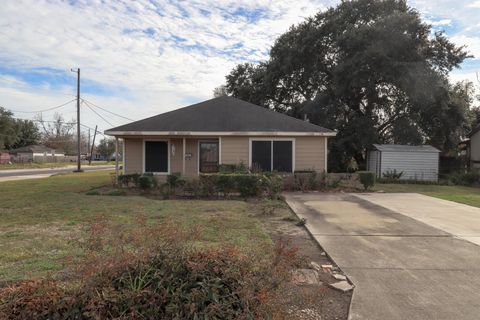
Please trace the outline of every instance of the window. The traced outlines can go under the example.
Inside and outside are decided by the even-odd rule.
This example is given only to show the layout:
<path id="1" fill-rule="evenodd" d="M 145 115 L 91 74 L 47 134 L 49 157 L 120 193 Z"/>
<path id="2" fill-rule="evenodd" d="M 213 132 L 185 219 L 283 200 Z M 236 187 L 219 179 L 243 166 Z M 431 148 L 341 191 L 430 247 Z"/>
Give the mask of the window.
<path id="1" fill-rule="evenodd" d="M 155 172 L 167 173 L 168 171 L 169 152 L 168 151 L 168 141 L 145 141 L 145 172 L 150 172 L 157 173 Z"/>
<path id="2" fill-rule="evenodd" d="M 293 172 L 293 140 L 251 140 L 251 165 L 259 168 L 263 171 Z"/>
<path id="3" fill-rule="evenodd" d="M 219 159 L 219 146 L 218 142 L 214 141 L 199 142 L 199 171 L 202 173 L 209 173 L 218 171 Z"/>

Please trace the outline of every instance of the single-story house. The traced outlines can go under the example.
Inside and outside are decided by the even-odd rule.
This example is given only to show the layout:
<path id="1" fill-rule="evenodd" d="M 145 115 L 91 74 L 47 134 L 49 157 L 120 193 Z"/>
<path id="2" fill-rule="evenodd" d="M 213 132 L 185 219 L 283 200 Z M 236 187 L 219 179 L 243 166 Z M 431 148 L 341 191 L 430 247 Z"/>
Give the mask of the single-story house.
<path id="1" fill-rule="evenodd" d="M 11 150 L 9 152 L 14 162 L 28 162 L 35 161 L 46 162 L 50 162 L 63 161 L 65 157 L 65 153 L 61 150 L 57 150 L 41 145 L 31 145 Z"/>
<path id="2" fill-rule="evenodd" d="M 373 144 L 371 148 L 367 152 L 367 170 L 375 173 L 377 178 L 383 178 L 385 173 L 392 172 L 403 173 L 400 179 L 405 180 L 437 181 L 439 170 L 439 150 L 429 145 L 412 146 L 408 145 L 382 144 Z"/>
<path id="3" fill-rule="evenodd" d="M 200 173 L 215 172 L 220 164 L 244 164 L 249 167 L 257 167 L 267 171 L 292 172 L 300 170 L 315 170 L 319 172 L 327 171 L 327 139 L 336 135 L 334 131 L 231 97 L 226 96 L 216 98 L 107 130 L 105 133 L 116 138 L 118 149 L 118 139 L 123 139 L 123 174 L 150 172 L 161 175 L 179 172 L 186 176 L 195 176 Z"/>
<path id="4" fill-rule="evenodd" d="M 476 170 L 480 169 L 480 126 L 475 129 L 469 134 L 469 138 L 468 149 L 467 153 L 469 160 L 469 167 L 472 169 L 476 169 Z"/>

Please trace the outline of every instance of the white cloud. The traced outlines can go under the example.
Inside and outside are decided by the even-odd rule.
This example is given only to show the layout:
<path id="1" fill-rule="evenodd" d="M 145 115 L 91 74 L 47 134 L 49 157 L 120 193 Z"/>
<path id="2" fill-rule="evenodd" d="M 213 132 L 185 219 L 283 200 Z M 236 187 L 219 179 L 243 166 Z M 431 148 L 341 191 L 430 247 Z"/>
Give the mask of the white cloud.
<path id="1" fill-rule="evenodd" d="M 225 75 L 239 62 L 264 60 L 276 37 L 287 30 L 290 26 L 337 2 L 317 0 L 196 0 L 180 2 L 139 0 L 110 2 L 95 0 L 77 0 L 74 7 L 65 1 L 55 0 L 47 1 L 19 0 L 15 1 L 4 1 L 0 7 L 0 65 L 11 70 L 29 71 L 34 68 L 45 68 L 65 71 L 64 76 L 76 76 L 69 71 L 71 67 L 81 67 L 84 81 L 93 81 L 113 91 L 111 95 L 86 95 L 88 99 L 111 110 L 135 119 L 162 112 L 211 97 L 213 88 L 224 82 Z M 431 23 L 437 26 L 450 26 L 455 23 L 462 26 L 451 38 L 458 44 L 467 44 L 471 52 L 480 57 L 478 28 L 471 28 L 476 24 L 480 13 L 475 7 L 467 8 L 468 1 L 460 0 L 453 3 L 447 0 L 432 1 L 426 0 L 416 0 L 408 3 L 431 18 Z M 30 108 L 60 104 L 69 99 L 66 95 L 74 93 L 75 87 L 53 87 L 48 84 L 33 86 L 14 77 L 0 74 L 0 104 L 13 107 Z M 258 17 L 253 20 L 243 16 L 233 15 L 235 11 L 256 12 Z M 86 118 L 92 125 L 100 121 L 86 111 Z"/>

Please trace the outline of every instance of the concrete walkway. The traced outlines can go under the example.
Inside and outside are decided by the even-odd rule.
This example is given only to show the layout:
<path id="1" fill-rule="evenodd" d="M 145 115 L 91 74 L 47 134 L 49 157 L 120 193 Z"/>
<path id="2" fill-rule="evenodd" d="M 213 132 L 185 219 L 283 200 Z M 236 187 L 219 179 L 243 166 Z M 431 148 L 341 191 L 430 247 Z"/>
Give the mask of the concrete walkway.
<path id="1" fill-rule="evenodd" d="M 302 194 L 290 193 L 285 195 L 288 204 L 301 217 L 307 219 L 306 226 L 319 243 L 356 286 L 351 305 L 350 319 L 384 320 L 407 319 L 417 320 L 440 319 L 480 319 L 480 247 L 470 242 L 457 238 L 449 233 L 350 194 Z"/>
<path id="2" fill-rule="evenodd" d="M 480 208 L 418 194 L 414 193 L 393 193 L 389 194 L 371 193 L 355 194 L 355 196 L 412 218 L 449 233 L 457 237 L 471 242 L 480 245 Z"/>

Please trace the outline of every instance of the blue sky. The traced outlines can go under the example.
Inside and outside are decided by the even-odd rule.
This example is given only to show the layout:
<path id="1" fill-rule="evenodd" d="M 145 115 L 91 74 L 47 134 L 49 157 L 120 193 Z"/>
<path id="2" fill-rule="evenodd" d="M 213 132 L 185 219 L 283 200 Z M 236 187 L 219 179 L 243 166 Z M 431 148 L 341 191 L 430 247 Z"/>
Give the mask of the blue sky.
<path id="1" fill-rule="evenodd" d="M 132 119 L 138 119 L 210 98 L 215 87 L 223 83 L 225 75 L 239 62 L 258 62 L 268 57 L 268 51 L 275 38 L 294 24 L 339 2 L 315 0 L 219 0 L 159 1 L 154 0 L 118 1 L 79 0 L 75 1 L 33 0 L 3 1 L 0 10 L 0 105 L 14 110 L 33 111 L 61 104 L 71 99 L 75 93 L 76 75 L 69 70 L 80 66 L 82 73 L 82 96 L 96 104 Z M 457 81 L 464 79 L 475 80 L 475 72 L 480 69 L 480 0 L 435 1 L 425 0 L 412 0 L 407 3 L 420 12 L 424 20 L 433 25 L 434 30 L 443 30 L 457 45 L 466 45 L 470 53 L 478 57 L 469 61 L 451 75 L 452 80 Z M 102 130 L 111 127 L 87 108 L 83 108 L 82 122 L 92 127 L 98 124 Z M 60 109 L 68 121 L 75 115 L 75 104 Z M 113 125 L 125 124 L 124 119 L 102 113 Z M 31 118 L 33 114 L 17 112 L 16 117 Z M 42 114 L 44 119 L 52 119 L 54 111 Z"/>

